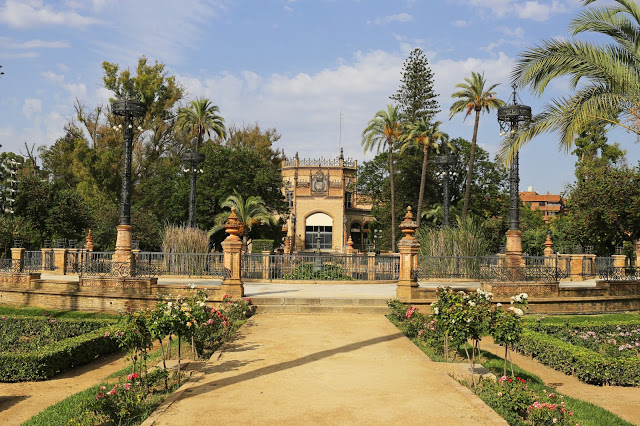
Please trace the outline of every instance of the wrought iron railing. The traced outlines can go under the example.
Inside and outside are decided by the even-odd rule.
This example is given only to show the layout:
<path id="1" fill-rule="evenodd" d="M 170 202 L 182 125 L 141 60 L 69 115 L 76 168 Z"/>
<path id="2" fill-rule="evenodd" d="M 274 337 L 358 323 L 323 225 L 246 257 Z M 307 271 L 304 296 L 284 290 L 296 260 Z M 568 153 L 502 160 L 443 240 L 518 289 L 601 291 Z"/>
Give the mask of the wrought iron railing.
<path id="1" fill-rule="evenodd" d="M 78 272 L 80 276 L 89 277 L 117 278 L 122 277 L 137 277 L 148 278 L 158 276 L 158 271 L 154 265 L 144 263 L 140 264 L 136 262 L 120 262 L 108 259 L 99 259 L 95 260 L 85 259 L 80 262 Z"/>
<path id="2" fill-rule="evenodd" d="M 228 270 L 224 268 L 223 259 L 223 253 L 171 253 L 149 252 L 141 252 L 136 255 L 136 263 L 152 265 L 157 270 L 159 275 L 202 276 L 220 277 L 223 278 L 228 276 Z"/>
<path id="3" fill-rule="evenodd" d="M 557 256 L 546 257 L 542 256 L 523 256 L 523 262 L 521 266 L 507 266 L 505 257 L 491 256 L 472 257 L 458 256 L 420 256 L 418 260 L 418 269 L 413 271 L 414 278 L 418 280 L 449 279 L 456 279 L 480 281 L 529 281 L 550 282 L 568 278 L 570 274 L 570 265 L 567 261 L 559 260 Z"/>
<path id="4" fill-rule="evenodd" d="M 242 256 L 242 274 L 243 278 L 270 280 L 278 279 L 287 280 L 334 280 L 339 281 L 362 280 L 370 281 L 397 280 L 399 275 L 399 257 L 337 254 L 302 254 L 266 255 L 249 253 Z"/>
<path id="5" fill-rule="evenodd" d="M 24 262 L 25 265 L 28 265 L 35 270 L 41 270 L 43 263 L 43 254 L 41 250 L 36 251 L 25 251 Z"/>
<path id="6" fill-rule="evenodd" d="M 0 259 L 0 272 L 5 273 L 10 273 L 14 274 L 23 273 L 30 273 L 35 272 L 40 270 L 39 267 L 26 264 L 18 259 Z"/>
<path id="7" fill-rule="evenodd" d="M 599 278 L 610 281 L 633 281 L 640 280 L 640 267 L 612 267 L 603 267 L 598 273 Z"/>

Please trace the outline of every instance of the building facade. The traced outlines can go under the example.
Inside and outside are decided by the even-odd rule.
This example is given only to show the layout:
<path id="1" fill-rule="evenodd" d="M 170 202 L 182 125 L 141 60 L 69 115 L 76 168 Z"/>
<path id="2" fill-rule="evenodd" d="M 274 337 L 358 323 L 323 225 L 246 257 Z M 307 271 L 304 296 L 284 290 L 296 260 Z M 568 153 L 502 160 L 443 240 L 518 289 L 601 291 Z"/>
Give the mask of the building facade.
<path id="1" fill-rule="evenodd" d="M 528 191 L 520 192 L 520 197 L 521 201 L 533 210 L 541 210 L 544 220 L 547 224 L 551 218 L 564 211 L 565 201 L 561 195 L 551 194 L 547 191 L 547 194 L 539 194 L 533 190 L 533 187 L 529 186 L 527 190 Z"/>
<path id="2" fill-rule="evenodd" d="M 357 161 L 343 158 L 342 150 L 340 156 L 334 159 L 300 159 L 297 154 L 293 159 L 285 159 L 282 166 L 283 192 L 289 204 L 290 213 L 286 219 L 287 227 L 287 237 L 284 250 L 292 252 L 314 251 L 318 248 L 324 252 L 344 252 L 347 241 L 351 236 L 354 250 L 365 251 L 370 248 L 369 230 L 374 219 L 371 213 L 371 205 L 358 196 L 356 189 L 357 173 Z"/>

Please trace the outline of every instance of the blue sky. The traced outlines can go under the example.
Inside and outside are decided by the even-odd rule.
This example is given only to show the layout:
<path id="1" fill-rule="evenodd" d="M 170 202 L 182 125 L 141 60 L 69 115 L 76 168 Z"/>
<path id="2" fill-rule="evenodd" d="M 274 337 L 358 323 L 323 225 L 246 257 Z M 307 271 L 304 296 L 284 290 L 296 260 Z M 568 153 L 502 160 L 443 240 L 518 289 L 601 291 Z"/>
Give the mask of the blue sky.
<path id="1" fill-rule="evenodd" d="M 399 86 L 403 61 L 415 46 L 425 51 L 435 76 L 435 88 L 443 111 L 438 118 L 450 136 L 471 139 L 473 119 L 447 118 L 454 86 L 474 71 L 484 72 L 488 83 L 499 83 L 498 96 L 506 100 L 510 95 L 509 74 L 518 52 L 544 38 L 567 36 L 566 26 L 583 6 L 576 0 L 176 0 L 0 0 L 0 63 L 5 74 L 0 80 L 0 141 L 3 150 L 24 151 L 24 143 L 49 146 L 62 134 L 64 124 L 73 118 L 75 98 L 89 107 L 108 102 L 110 93 L 102 87 L 102 61 L 110 61 L 132 69 L 141 55 L 166 64 L 166 68 L 186 89 L 189 98 L 206 97 L 219 107 L 227 125 L 258 122 L 262 127 L 275 127 L 283 136 L 277 145 L 292 157 L 297 150 L 301 157 L 335 157 L 339 151 L 339 110 L 343 111 L 342 142 L 346 155 L 362 161 L 373 157 L 362 152 L 359 137 L 368 120 L 388 103 Z M 558 193 L 573 181 L 574 157 L 558 150 L 555 135 L 540 136 L 521 151 L 521 190 L 533 185 L 535 191 Z M 481 117 L 479 143 L 493 155 L 500 141 L 495 113 Z M 519 96 L 536 114 L 549 99 L 568 93 L 565 81 L 554 82 L 539 100 L 526 91 Z M 610 133 L 610 141 L 618 141 L 627 152 L 630 165 L 639 161 L 634 136 L 619 132 Z"/>

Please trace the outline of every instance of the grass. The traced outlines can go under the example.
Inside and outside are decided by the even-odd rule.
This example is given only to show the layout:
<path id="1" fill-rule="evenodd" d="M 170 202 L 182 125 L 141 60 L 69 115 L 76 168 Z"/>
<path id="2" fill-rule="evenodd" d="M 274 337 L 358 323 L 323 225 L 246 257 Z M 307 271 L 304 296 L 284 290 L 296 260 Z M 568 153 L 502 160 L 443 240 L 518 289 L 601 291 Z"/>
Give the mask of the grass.
<path id="1" fill-rule="evenodd" d="M 104 319 L 111 319 L 118 318 L 118 314 L 112 314 L 91 312 L 71 311 L 62 311 L 44 308 L 34 307 L 19 307 L 4 305 L 0 305 L 0 315 L 11 316 L 21 316 L 26 317 L 43 316 L 43 311 L 56 318 L 79 318 L 83 319 L 87 318 Z"/>

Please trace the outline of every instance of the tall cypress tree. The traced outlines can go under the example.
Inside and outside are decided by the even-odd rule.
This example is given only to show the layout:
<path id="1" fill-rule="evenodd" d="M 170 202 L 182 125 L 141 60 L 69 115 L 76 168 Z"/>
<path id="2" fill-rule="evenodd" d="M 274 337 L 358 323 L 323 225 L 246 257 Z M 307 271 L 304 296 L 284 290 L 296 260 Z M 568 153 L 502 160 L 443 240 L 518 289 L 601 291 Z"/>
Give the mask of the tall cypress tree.
<path id="1" fill-rule="evenodd" d="M 389 98 L 398 102 L 401 112 L 409 122 L 417 122 L 421 117 L 426 117 L 431 121 L 433 117 L 440 111 L 440 107 L 433 89 L 433 81 L 434 77 L 430 68 L 426 57 L 420 48 L 415 48 L 409 55 L 405 61 L 403 67 L 403 74 L 400 87 L 394 95 Z"/>

